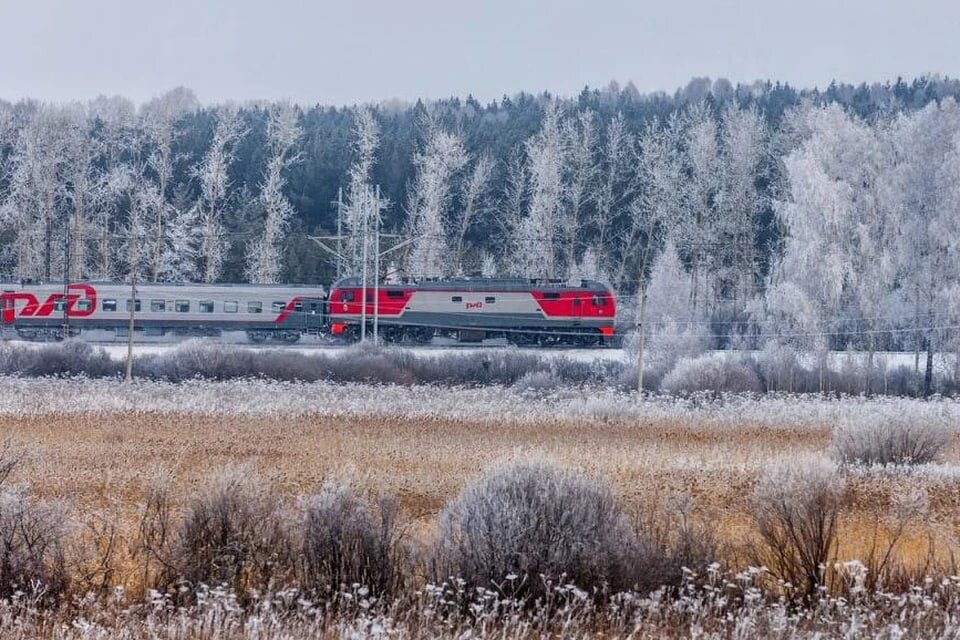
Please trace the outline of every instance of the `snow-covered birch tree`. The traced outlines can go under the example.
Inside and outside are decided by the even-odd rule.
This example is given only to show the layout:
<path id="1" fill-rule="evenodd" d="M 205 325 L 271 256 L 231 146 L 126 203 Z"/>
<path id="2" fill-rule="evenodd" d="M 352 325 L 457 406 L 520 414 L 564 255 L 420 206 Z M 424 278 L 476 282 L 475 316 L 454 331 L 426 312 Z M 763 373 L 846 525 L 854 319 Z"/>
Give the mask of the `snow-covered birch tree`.
<path id="1" fill-rule="evenodd" d="M 156 181 L 159 205 L 154 212 L 152 243 L 149 274 L 152 280 L 157 281 L 162 275 L 162 264 L 167 247 L 167 231 L 165 226 L 167 218 L 177 214 L 170 200 L 170 186 L 176 161 L 173 145 L 176 135 L 176 122 L 185 113 L 198 108 L 198 103 L 192 92 L 181 87 L 170 91 L 144 105 L 141 116 L 143 129 L 146 133 L 152 149 L 147 157 L 147 165 L 151 170 Z"/>
<path id="2" fill-rule="evenodd" d="M 236 144 L 245 134 L 242 122 L 235 107 L 226 104 L 217 110 L 217 125 L 209 148 L 194 172 L 200 182 L 200 197 L 196 205 L 201 240 L 197 249 L 198 274 L 203 281 L 209 283 L 215 282 L 220 278 L 229 245 L 227 237 L 224 233 L 223 218 L 230 187 L 229 170 L 235 155 Z"/>
<path id="3" fill-rule="evenodd" d="M 436 278 L 448 275 L 452 269 L 449 230 L 452 226 L 448 217 L 454 189 L 454 181 L 467 163 L 468 157 L 460 137 L 442 130 L 429 123 L 424 149 L 415 156 L 414 163 L 416 174 L 409 193 L 408 211 L 410 216 L 409 235 L 413 240 L 408 258 L 407 274 L 415 278 Z"/>
<path id="4" fill-rule="evenodd" d="M 362 269 L 363 244 L 366 240 L 364 234 L 371 216 L 378 215 L 382 204 L 377 201 L 377 195 L 373 183 L 372 172 L 380 139 L 380 128 L 373 113 L 369 108 L 364 107 L 353 110 L 353 161 L 349 169 L 345 221 L 343 232 L 347 235 L 347 242 L 344 251 L 346 274 L 357 275 Z"/>
<path id="5" fill-rule="evenodd" d="M 960 108 L 954 100 L 948 98 L 939 105 L 931 104 L 913 115 L 901 115 L 894 124 L 891 134 L 895 157 L 893 175 L 900 224 L 898 260 L 900 272 L 907 291 L 905 297 L 913 302 L 914 330 L 926 347 L 925 392 L 931 392 L 933 363 L 937 334 L 935 328 L 946 319 L 938 310 L 951 308 L 951 297 L 960 279 L 960 218 L 954 205 L 958 202 L 957 154 L 960 147 Z"/>
<path id="6" fill-rule="evenodd" d="M 490 156 L 482 155 L 475 160 L 469 175 L 463 184 L 461 198 L 462 203 L 459 212 L 455 216 L 452 224 L 451 243 L 453 250 L 451 264 L 453 273 L 463 275 L 464 271 L 464 260 L 467 247 L 467 236 L 477 219 L 488 213 L 487 198 L 491 180 L 494 172 L 495 162 Z"/>
<path id="7" fill-rule="evenodd" d="M 250 244 L 247 268 L 247 278 L 254 283 L 277 283 L 283 270 L 283 241 L 294 209 L 282 191 L 286 185 L 285 170 L 300 157 L 294 151 L 302 135 L 298 120 L 298 111 L 289 103 L 284 102 L 273 105 L 270 110 L 267 131 L 267 135 L 270 152 L 259 199 L 265 213 L 262 234 Z"/>
<path id="8" fill-rule="evenodd" d="M 581 249 L 585 249 L 585 230 L 588 214 L 596 199 L 598 170 L 596 158 L 596 130 L 594 113 L 588 109 L 575 118 L 563 122 L 562 131 L 564 150 L 563 172 L 564 182 L 562 209 L 560 220 L 560 239 L 564 273 L 569 278 L 575 277 L 581 270 L 578 260 Z M 592 272 L 599 267 L 595 252 L 591 251 L 588 262 L 594 262 L 585 269 Z"/>
<path id="9" fill-rule="evenodd" d="M 562 114 L 561 107 L 554 99 L 546 104 L 540 130 L 525 144 L 529 179 L 529 204 L 525 215 L 517 222 L 512 234 L 513 247 L 511 264 L 520 276 L 527 277 L 553 278 L 557 276 L 556 260 L 563 193 L 562 173 L 563 157 L 561 128 Z"/>

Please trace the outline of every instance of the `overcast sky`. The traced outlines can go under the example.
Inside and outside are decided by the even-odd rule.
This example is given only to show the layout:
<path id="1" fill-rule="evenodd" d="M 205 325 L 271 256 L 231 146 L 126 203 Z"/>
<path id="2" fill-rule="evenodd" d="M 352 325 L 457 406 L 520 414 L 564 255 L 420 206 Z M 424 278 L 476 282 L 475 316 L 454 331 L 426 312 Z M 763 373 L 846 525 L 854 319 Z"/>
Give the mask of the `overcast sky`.
<path id="1" fill-rule="evenodd" d="M 562 0 L 397 0 L 380 2 L 307 0 L 0 0 L 0 97 L 13 100 L 26 96 L 48 100 L 86 99 L 101 94 L 121 94 L 140 102 L 179 84 L 193 89 L 201 101 L 289 98 L 302 103 L 344 104 L 369 101 L 474 95 L 484 101 L 523 90 L 574 94 L 584 87 L 632 80 L 640 91 L 673 91 L 694 76 L 727 77 L 733 82 L 777 78 L 801 87 L 825 86 L 833 79 L 857 83 L 936 73 L 960 76 L 960 0 L 639 0 L 566 2 Z"/>

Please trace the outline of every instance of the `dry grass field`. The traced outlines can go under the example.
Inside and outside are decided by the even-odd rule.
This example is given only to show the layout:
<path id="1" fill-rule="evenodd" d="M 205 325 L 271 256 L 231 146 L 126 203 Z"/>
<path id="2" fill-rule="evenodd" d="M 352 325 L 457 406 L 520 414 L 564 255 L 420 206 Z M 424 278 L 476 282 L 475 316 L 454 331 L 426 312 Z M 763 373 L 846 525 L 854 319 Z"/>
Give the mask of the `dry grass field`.
<path id="1" fill-rule="evenodd" d="M 765 398 L 675 401 L 613 394 L 592 398 L 589 390 L 523 393 L 507 388 L 459 389 L 247 383 L 143 384 L 125 388 L 112 381 L 0 380 L 0 436 L 28 454 L 10 478 L 44 499 L 64 501 L 80 524 L 108 513 L 120 523 L 120 547 L 135 538 L 139 514 L 159 470 L 173 471 L 172 499 L 175 510 L 183 506 L 217 470 L 245 465 L 252 468 L 293 505 L 331 478 L 346 478 L 366 495 L 396 494 L 409 535 L 426 541 L 433 533 L 438 511 L 481 474 L 504 461 L 537 458 L 608 480 L 630 514 L 640 517 L 675 503 L 693 504 L 692 517 L 719 542 L 718 560 L 724 567 L 746 568 L 758 539 L 748 500 L 762 468 L 808 457 L 830 457 L 834 429 L 840 419 L 881 410 L 924 419 L 932 414 L 955 420 L 959 409 L 953 401 Z M 862 469 L 847 471 L 836 556 L 839 561 L 866 558 L 875 539 L 890 534 L 894 497 L 920 489 L 931 507 L 912 516 L 894 554 L 911 572 L 930 568 L 931 540 L 938 570 L 950 571 L 960 524 L 960 448 L 954 439 L 940 463 L 901 469 Z M 138 558 L 118 551 L 111 582 L 138 598 L 146 591 Z"/>
<path id="2" fill-rule="evenodd" d="M 756 410 L 740 419 L 722 406 L 665 410 L 653 402 L 648 415 L 640 405 L 636 415 L 568 417 L 557 398 L 541 416 L 519 415 L 513 402 L 550 405 L 551 398 L 517 398 L 508 390 L 464 393 L 464 403 L 475 403 L 480 419 L 465 418 L 466 408 L 449 402 L 448 415 L 392 416 L 396 389 L 376 387 L 354 390 L 348 411 L 285 412 L 282 407 L 317 389 L 309 385 L 267 389 L 280 409 L 259 414 L 237 405 L 232 410 L 185 392 L 139 411 L 126 408 L 97 411 L 62 404 L 69 382 L 58 382 L 48 388 L 34 382 L 36 389 L 52 392 L 47 398 L 22 400 L 31 410 L 0 412 L 0 436 L 25 448 L 29 455 L 11 480 L 27 482 L 43 497 L 62 499 L 82 511 L 120 504 L 131 519 L 159 469 L 173 470 L 175 503 L 183 502 L 215 470 L 248 464 L 290 497 L 308 495 L 330 477 L 345 477 L 369 495 L 397 494 L 405 516 L 428 525 L 437 511 L 467 483 L 495 465 L 510 460 L 537 457 L 608 480 L 631 512 L 643 513 L 679 496 L 692 497 L 696 516 L 709 523 L 732 563 L 751 536 L 746 501 L 760 468 L 806 456 L 829 456 L 835 416 L 821 407 L 808 406 L 792 415 L 773 403 L 768 421 Z M 846 495 L 848 536 L 841 533 L 841 555 L 855 556 L 865 543 L 857 530 L 887 504 L 892 492 L 920 486 L 929 494 L 938 526 L 948 521 L 960 499 L 960 474 L 953 466 L 960 458 L 960 449 L 954 441 L 942 465 L 893 474 L 880 471 L 851 476 Z M 206 384 L 206 394 L 240 395 L 232 384 Z M 92 395 L 121 393 L 103 384 L 77 383 Z M 455 391 L 436 389 L 441 407 Z M 850 411 L 863 410 L 863 402 L 851 400 Z M 172 411 L 169 405 L 184 402 L 183 411 Z M 505 418 L 495 416 L 498 404 L 504 408 Z"/>

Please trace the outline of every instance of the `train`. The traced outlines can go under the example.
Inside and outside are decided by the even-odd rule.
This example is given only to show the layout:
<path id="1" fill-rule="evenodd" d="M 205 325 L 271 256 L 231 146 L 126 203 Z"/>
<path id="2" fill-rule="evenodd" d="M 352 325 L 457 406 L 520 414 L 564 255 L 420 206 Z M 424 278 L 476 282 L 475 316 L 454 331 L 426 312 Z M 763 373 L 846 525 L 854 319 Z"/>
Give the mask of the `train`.
<path id="1" fill-rule="evenodd" d="M 393 343 L 428 343 L 439 336 L 470 344 L 496 339 L 523 346 L 549 345 L 604 346 L 613 341 L 616 306 L 612 292 L 603 284 L 588 280 L 569 282 L 554 280 L 510 278 L 460 278 L 369 284 L 365 288 L 359 278 L 343 278 L 326 288 L 316 285 L 201 284 L 147 283 L 137 285 L 135 297 L 128 282 L 42 282 L 0 283 L 0 327 L 27 341 L 52 341 L 98 331 L 119 338 L 128 336 L 132 314 L 135 336 L 220 336 L 227 332 L 244 332 L 251 343 L 295 343 L 308 334 L 344 342 L 357 341 L 364 333 L 376 331 L 382 340 Z"/>

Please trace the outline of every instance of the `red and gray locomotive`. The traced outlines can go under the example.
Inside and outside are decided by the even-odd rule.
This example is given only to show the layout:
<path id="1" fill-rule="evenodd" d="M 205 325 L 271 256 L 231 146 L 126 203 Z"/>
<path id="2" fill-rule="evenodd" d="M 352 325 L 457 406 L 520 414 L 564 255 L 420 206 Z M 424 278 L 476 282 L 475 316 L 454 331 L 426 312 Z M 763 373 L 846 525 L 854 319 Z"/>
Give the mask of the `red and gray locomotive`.
<path id="1" fill-rule="evenodd" d="M 218 336 L 228 332 L 243 332 L 251 342 L 295 343 L 305 334 L 326 335 L 345 341 L 359 339 L 364 323 L 371 330 L 375 321 L 380 335 L 387 342 L 429 343 L 434 337 L 445 337 L 468 343 L 498 338 L 517 345 L 602 345 L 614 335 L 615 300 L 607 286 L 589 280 L 571 283 L 549 280 L 466 278 L 362 286 L 358 278 L 346 278 L 334 284 L 328 294 L 322 287 L 309 285 L 187 284 L 152 283 L 139 285 L 134 299 L 129 284 L 114 282 L 35 283 L 0 284 L 0 325 L 26 340 L 54 340 L 86 334 L 121 337 L 127 335 L 132 311 L 135 331 L 144 335 Z"/>
<path id="2" fill-rule="evenodd" d="M 364 317 L 368 325 L 375 314 L 379 333 L 388 341 L 425 343 L 437 336 L 449 337 L 462 342 L 478 342 L 488 339 L 501 338 L 518 345 L 541 345 L 564 344 L 584 346 L 601 345 L 614 334 L 615 303 L 611 291 L 600 283 L 589 281 L 571 283 L 549 280 L 507 279 L 451 279 L 363 288 L 358 278 L 348 278 L 333 284 L 328 299 L 328 322 L 332 336 L 357 337 Z"/>

